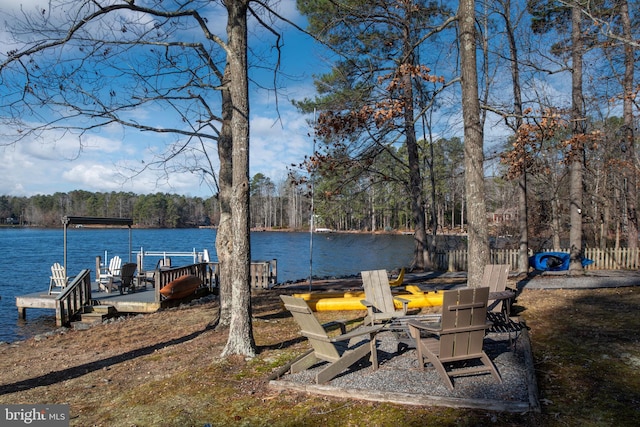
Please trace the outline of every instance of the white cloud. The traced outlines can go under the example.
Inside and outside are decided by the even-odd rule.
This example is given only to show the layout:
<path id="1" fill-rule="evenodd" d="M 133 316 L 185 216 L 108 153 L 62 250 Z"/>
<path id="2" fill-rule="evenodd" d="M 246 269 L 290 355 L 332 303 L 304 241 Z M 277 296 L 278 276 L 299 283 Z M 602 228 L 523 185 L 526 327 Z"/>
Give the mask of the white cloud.
<path id="1" fill-rule="evenodd" d="M 78 134 L 53 130 L 38 138 L 24 139 L 12 145 L 0 147 L 1 176 L 0 194 L 24 196 L 72 191 L 78 189 L 90 191 L 130 191 L 143 194 L 159 191 L 208 197 L 213 192 L 200 175 L 185 171 L 178 163 L 168 176 L 162 171 L 145 168 L 174 141 L 175 136 L 141 132 L 112 125 L 101 129 L 96 133 L 85 133 L 80 141 Z M 279 78 L 278 106 L 273 92 L 252 87 L 251 112 L 251 129 L 250 176 L 260 172 L 277 182 L 285 178 L 288 165 L 302 161 L 312 150 L 311 130 L 306 117 L 298 113 L 291 103 L 291 99 L 301 99 L 314 93 L 309 73 L 321 71 L 310 40 L 285 24 L 279 24 L 280 28 L 285 34 L 281 73 Z M 20 7 L 29 12 L 49 7 L 49 0 L 0 0 L 0 10 L 6 16 L 21 14 Z M 131 112 L 129 116 L 141 123 L 151 120 L 160 121 L 166 126 L 179 126 L 167 115 L 149 108 Z M 284 0 L 279 3 L 279 13 L 297 23 L 302 25 L 304 20 L 296 10 L 294 0 Z M 210 27 L 222 34 L 227 20 L 215 9 L 208 15 Z M 273 74 L 268 70 L 262 73 L 259 68 L 252 68 L 252 77 L 262 77 L 261 83 L 272 82 Z M 210 155 L 215 162 L 217 157 L 214 143 Z M 0 42 L 8 36 L 0 28 Z M 267 47 L 266 53 L 274 54 Z M 271 36 L 265 32 L 265 40 Z M 274 61 L 275 56 L 267 59 Z"/>
<path id="2" fill-rule="evenodd" d="M 136 193 L 168 192 L 209 197 L 213 192 L 202 180 L 202 176 L 185 171 L 181 164 L 186 164 L 188 160 L 176 159 L 175 169 L 166 177 L 164 172 L 150 168 L 140 173 L 173 139 L 162 135 L 132 131 L 120 132 L 113 129 L 98 135 L 85 135 L 81 144 L 76 135 L 53 132 L 38 140 L 23 140 L 6 147 L 0 147 L 0 161 L 3 166 L 3 179 L 0 183 L 0 194 L 17 195 L 49 194 L 80 189 L 91 191 L 132 191 Z M 279 119 L 272 105 L 266 104 L 266 108 L 252 108 L 250 150 L 250 176 L 261 172 L 276 182 L 286 179 L 287 167 L 294 163 L 298 163 L 312 151 L 311 129 L 306 116 L 300 114 L 291 106 L 282 107 Z M 213 143 L 210 154 L 217 170 L 217 154 Z"/>
<path id="3" fill-rule="evenodd" d="M 251 151 L 250 155 L 252 176 L 259 172 L 269 177 L 275 182 L 286 178 L 287 168 L 293 163 L 298 163 L 302 161 L 305 155 L 311 155 L 313 142 L 309 135 L 311 129 L 306 121 L 306 116 L 290 111 L 283 114 L 281 122 L 274 123 L 274 117 L 254 117 L 251 122 Z"/>
<path id="4" fill-rule="evenodd" d="M 102 164 L 95 164 L 84 163 L 77 164 L 70 169 L 63 172 L 61 176 L 66 182 L 72 185 L 76 184 L 78 188 L 91 189 L 98 191 L 118 191 L 122 186 L 118 183 L 122 179 L 113 168 Z"/>
<path id="5" fill-rule="evenodd" d="M 62 159 L 43 146 L 39 156 L 34 155 L 36 146 L 25 143 L 16 143 L 18 144 L 0 148 L 0 161 L 3 170 L 2 174 L 3 178 L 0 184 L 0 194 L 14 195 L 18 196 L 38 194 L 48 194 L 58 191 L 64 191 L 64 189 L 57 190 L 56 186 L 60 183 L 60 176 L 71 163 Z"/>

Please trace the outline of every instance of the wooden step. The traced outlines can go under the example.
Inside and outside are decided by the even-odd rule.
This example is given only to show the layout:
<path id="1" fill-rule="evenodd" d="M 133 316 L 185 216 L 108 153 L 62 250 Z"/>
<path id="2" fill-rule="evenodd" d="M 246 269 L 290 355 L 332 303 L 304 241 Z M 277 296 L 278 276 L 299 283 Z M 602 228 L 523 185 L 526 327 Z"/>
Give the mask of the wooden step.
<path id="1" fill-rule="evenodd" d="M 98 305 L 92 306 L 85 307 L 84 311 L 80 317 L 80 321 L 76 322 L 72 322 L 74 329 L 85 329 L 91 326 L 96 324 L 101 323 L 106 319 L 113 316 L 117 311 L 113 306 L 109 305 Z"/>
<path id="2" fill-rule="evenodd" d="M 107 316 L 111 316 L 115 314 L 117 311 L 114 306 L 110 305 L 93 305 L 95 306 L 91 306 L 85 307 L 85 313 L 89 313 L 100 314 Z"/>

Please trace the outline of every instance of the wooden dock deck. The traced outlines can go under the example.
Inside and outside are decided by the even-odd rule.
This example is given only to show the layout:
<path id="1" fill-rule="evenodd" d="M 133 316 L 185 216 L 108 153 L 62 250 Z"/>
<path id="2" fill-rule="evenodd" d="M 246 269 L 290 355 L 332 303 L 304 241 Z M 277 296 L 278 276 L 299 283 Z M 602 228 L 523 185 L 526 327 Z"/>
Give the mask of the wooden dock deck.
<path id="1" fill-rule="evenodd" d="M 155 293 L 155 289 L 148 284 L 147 288 L 138 289 L 133 293 L 120 294 L 118 291 L 109 293 L 99 290 L 97 283 L 93 282 L 91 288 L 91 294 L 90 299 L 93 306 L 112 306 L 117 312 L 124 313 L 153 313 L 161 308 L 161 302 L 156 301 Z M 25 309 L 30 308 L 49 309 L 56 310 L 59 303 L 57 299 L 58 294 L 48 294 L 47 290 L 43 290 L 45 291 L 32 293 L 16 297 L 16 304 L 21 318 L 25 318 L 26 314 Z"/>
<path id="2" fill-rule="evenodd" d="M 45 290 L 16 297 L 16 304 L 20 318 L 26 319 L 26 309 L 30 308 L 51 309 L 56 311 L 56 323 L 60 326 L 68 326 L 74 318 L 90 311 L 97 311 L 98 306 L 107 309 L 111 313 L 152 313 L 163 307 L 175 305 L 186 299 L 216 291 L 218 287 L 218 264 L 209 262 L 200 262 L 179 267 L 159 268 L 153 271 L 155 287 L 149 282 L 145 288 L 136 287 L 136 292 L 120 294 L 118 291 L 110 292 L 101 291 L 97 282 L 92 282 L 90 278 L 90 270 L 86 269 L 80 272 L 61 293 L 50 294 Z M 255 261 L 251 263 L 251 289 L 268 289 L 277 282 L 276 259 L 268 261 Z M 193 294 L 181 299 L 168 299 L 161 295 L 159 290 L 185 275 L 193 275 L 201 279 L 201 285 Z"/>
<path id="3" fill-rule="evenodd" d="M 161 308 L 161 303 L 155 299 L 155 290 L 150 284 L 146 288 L 138 289 L 133 293 L 126 293 L 122 295 L 118 292 L 113 292 L 109 293 L 100 291 L 92 287 L 92 301 L 97 305 L 112 305 L 118 312 L 135 313 L 149 313 L 154 312 Z"/>
<path id="4" fill-rule="evenodd" d="M 206 262 L 186 266 L 159 270 L 155 274 L 155 286 L 148 282 L 145 288 L 136 286 L 136 291 L 120 294 L 117 290 L 113 293 L 100 290 L 97 282 L 92 282 L 90 278 L 90 270 L 84 270 L 67 286 L 59 293 L 50 294 L 45 290 L 16 297 L 16 304 L 20 318 L 26 319 L 26 309 L 31 308 L 50 309 L 55 310 L 57 326 L 69 326 L 74 318 L 92 311 L 98 311 L 99 307 L 106 309 L 108 313 L 153 313 L 162 307 L 178 304 L 185 299 L 189 299 L 213 291 L 213 284 L 211 270 Z M 186 275 L 194 275 L 201 279 L 201 286 L 185 298 L 169 300 L 161 295 L 160 290 L 174 279 Z"/>
<path id="5" fill-rule="evenodd" d="M 138 289 L 133 293 L 126 293 L 122 295 L 117 291 L 113 292 L 106 292 L 98 290 L 98 283 L 91 283 L 91 300 L 93 305 L 110 305 L 120 312 L 131 313 L 152 313 L 156 311 L 160 308 L 160 303 L 155 301 L 155 289 L 149 284 L 146 289 Z M 22 308 L 33 308 L 56 309 L 56 298 L 58 294 L 49 295 L 45 289 L 43 292 L 36 292 L 16 297 L 16 305 L 18 309 Z"/>

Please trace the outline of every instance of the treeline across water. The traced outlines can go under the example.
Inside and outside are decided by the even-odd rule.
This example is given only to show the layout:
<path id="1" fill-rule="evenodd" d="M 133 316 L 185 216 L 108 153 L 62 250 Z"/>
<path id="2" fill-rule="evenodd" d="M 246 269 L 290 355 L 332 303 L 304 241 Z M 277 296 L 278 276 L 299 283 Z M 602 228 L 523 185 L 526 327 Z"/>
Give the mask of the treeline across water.
<path id="1" fill-rule="evenodd" d="M 77 190 L 66 193 L 58 192 L 52 195 L 39 195 L 27 197 L 0 196 L 0 223 L 16 225 L 25 225 L 43 227 L 61 227 L 61 219 L 64 215 L 132 218 L 137 226 L 159 228 L 179 228 L 212 225 L 217 218 L 218 208 L 216 197 L 206 199 L 163 193 L 140 195 L 129 192 L 112 192 L 106 193 Z"/>
<path id="2" fill-rule="evenodd" d="M 22 225 L 40 227 L 61 227 L 61 217 L 66 215 L 79 216 L 132 218 L 136 226 L 150 228 L 185 228 L 201 226 L 218 226 L 220 218 L 218 198 L 214 196 L 208 198 L 194 197 L 165 193 L 160 193 L 140 195 L 129 192 L 92 192 L 79 190 L 68 192 L 57 192 L 51 195 L 38 195 L 27 197 L 0 195 L 0 225 Z M 258 173 L 251 182 L 251 226 L 255 228 L 286 229 L 304 229 L 308 226 L 310 218 L 310 199 L 305 187 L 289 180 L 276 187 L 270 179 Z"/>

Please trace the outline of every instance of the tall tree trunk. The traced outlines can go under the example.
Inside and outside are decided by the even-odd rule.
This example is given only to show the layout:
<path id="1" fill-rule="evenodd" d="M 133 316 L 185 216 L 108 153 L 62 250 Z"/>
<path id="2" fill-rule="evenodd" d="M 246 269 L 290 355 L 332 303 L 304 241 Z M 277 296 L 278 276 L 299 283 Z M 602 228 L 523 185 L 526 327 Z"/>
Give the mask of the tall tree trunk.
<path id="1" fill-rule="evenodd" d="M 623 96 L 623 109 L 624 133 L 626 153 L 626 166 L 625 170 L 626 188 L 626 204 L 628 224 L 628 247 L 632 252 L 636 250 L 638 246 L 637 192 L 637 185 L 635 161 L 634 121 L 633 112 L 634 80 L 635 50 L 631 42 L 627 42 L 624 46 L 625 57 L 624 61 L 625 67 L 623 82 L 624 93 Z M 632 28 L 629 13 L 627 0 L 621 0 L 620 7 L 620 12 L 623 30 L 624 40 L 633 40 Z"/>
<path id="2" fill-rule="evenodd" d="M 583 273 L 582 260 L 582 238 L 583 168 L 584 148 L 581 137 L 585 134 L 585 126 L 584 103 L 582 87 L 582 80 L 583 40 L 581 32 L 581 12 L 579 6 L 574 6 L 571 11 L 572 17 L 572 28 L 571 32 L 572 46 L 572 133 L 573 141 L 569 155 L 570 166 L 570 260 L 569 271 L 573 274 L 579 274 Z"/>
<path id="3" fill-rule="evenodd" d="M 430 134 L 429 143 L 430 153 L 429 170 L 431 189 L 430 195 L 431 199 L 431 237 L 428 243 L 428 252 L 429 254 L 428 267 L 432 269 L 437 269 L 436 262 L 437 240 L 438 227 L 441 222 L 439 221 L 437 195 L 436 194 L 436 177 L 434 165 L 435 156 L 433 139 Z M 452 220 L 455 224 L 455 204 L 452 199 L 453 206 L 452 211 Z M 442 224 L 444 224 L 444 215 L 442 215 Z"/>
<path id="4" fill-rule="evenodd" d="M 371 232 L 375 233 L 377 230 L 376 214 L 375 199 L 375 188 L 372 188 L 372 190 L 369 195 L 370 211 Z"/>
<path id="5" fill-rule="evenodd" d="M 604 204 L 601 224 L 600 237 L 600 242 L 599 246 L 602 250 L 607 248 L 608 235 L 609 227 L 611 223 L 611 210 L 610 201 L 607 199 Z"/>
<path id="6" fill-rule="evenodd" d="M 413 53 L 413 41 L 409 26 L 405 26 L 403 59 L 407 69 L 401 65 L 400 70 L 404 69 L 403 82 L 404 127 L 408 156 L 409 178 L 411 205 L 415 227 L 414 240 L 415 244 L 413 266 L 416 270 L 424 270 L 429 261 L 425 219 L 424 197 L 423 197 L 420 159 L 415 127 L 413 77 L 413 67 L 415 63 L 415 57 Z M 406 10 L 408 23 L 412 21 L 412 13 L 410 9 Z"/>
<path id="7" fill-rule="evenodd" d="M 409 176 L 411 199 L 411 204 L 415 228 L 414 239 L 415 243 L 413 267 L 418 270 L 424 270 L 426 266 L 425 260 L 428 260 L 427 238 L 426 234 L 425 215 L 419 157 L 418 150 L 418 146 L 415 134 L 415 127 L 413 124 L 413 117 L 412 98 L 407 97 L 407 102 L 412 102 L 405 107 L 405 123 L 406 141 L 408 153 Z M 408 89 L 405 93 L 412 94 L 411 87 L 410 76 L 406 76 L 409 81 L 406 87 Z"/>
<path id="8" fill-rule="evenodd" d="M 516 133 L 523 123 L 523 113 L 521 91 L 519 76 L 519 62 L 517 46 L 513 26 L 511 19 L 511 0 L 506 0 L 504 4 L 504 13 L 505 27 L 508 37 L 511 61 L 511 69 L 514 101 L 515 129 Z M 518 273 L 525 274 L 529 271 L 528 250 L 528 216 L 527 193 L 527 169 L 525 164 L 518 180 L 518 224 L 520 237 L 519 246 Z M 523 158 L 526 154 L 523 149 Z"/>
<path id="9" fill-rule="evenodd" d="M 484 160 L 483 149 L 483 131 L 480 120 L 480 109 L 478 93 L 475 28 L 475 0 L 460 0 L 458 15 L 460 30 L 460 49 L 462 102 L 464 129 L 465 181 L 468 226 L 468 286 L 475 287 L 481 284 L 484 267 L 489 261 L 489 252 L 485 200 L 483 164 Z"/>
<path id="10" fill-rule="evenodd" d="M 465 213 L 466 211 L 465 206 L 465 202 L 466 198 L 463 194 L 461 198 L 460 217 L 460 232 L 464 234 L 465 228 Z"/>
<path id="11" fill-rule="evenodd" d="M 231 121 L 233 141 L 232 156 L 232 184 L 231 199 L 232 241 L 233 253 L 231 277 L 232 289 L 231 316 L 228 340 L 222 353 L 223 356 L 234 354 L 255 357 L 255 343 L 253 335 L 251 317 L 250 260 L 250 243 L 249 200 L 250 187 L 249 182 L 249 106 L 247 56 L 247 20 L 248 0 L 234 0 L 225 3 L 228 14 L 227 34 L 229 51 L 227 53 L 229 72 L 232 77 L 229 86 L 233 110 Z"/>
<path id="12" fill-rule="evenodd" d="M 217 328 L 226 328 L 230 325 L 231 317 L 231 307 L 232 287 L 231 270 L 233 257 L 231 211 L 230 203 L 232 184 L 232 147 L 233 143 L 231 131 L 231 121 L 233 110 L 229 89 L 225 86 L 222 91 L 222 124 L 218 142 L 218 153 L 220 165 L 219 174 L 219 190 L 218 199 L 220 211 L 220 219 L 216 234 L 216 251 L 218 260 L 220 281 L 219 288 L 220 315 Z M 229 69 L 228 64 L 225 68 L 225 85 L 229 80 Z"/>
<path id="13" fill-rule="evenodd" d="M 555 193 L 551 201 L 552 213 L 551 211 L 552 219 L 551 217 L 552 231 L 552 243 L 554 251 L 561 251 L 560 225 L 561 221 L 560 216 L 560 207 L 559 209 L 560 202 L 557 193 Z M 557 188 L 557 181 L 558 180 L 554 179 L 554 188 Z"/>

